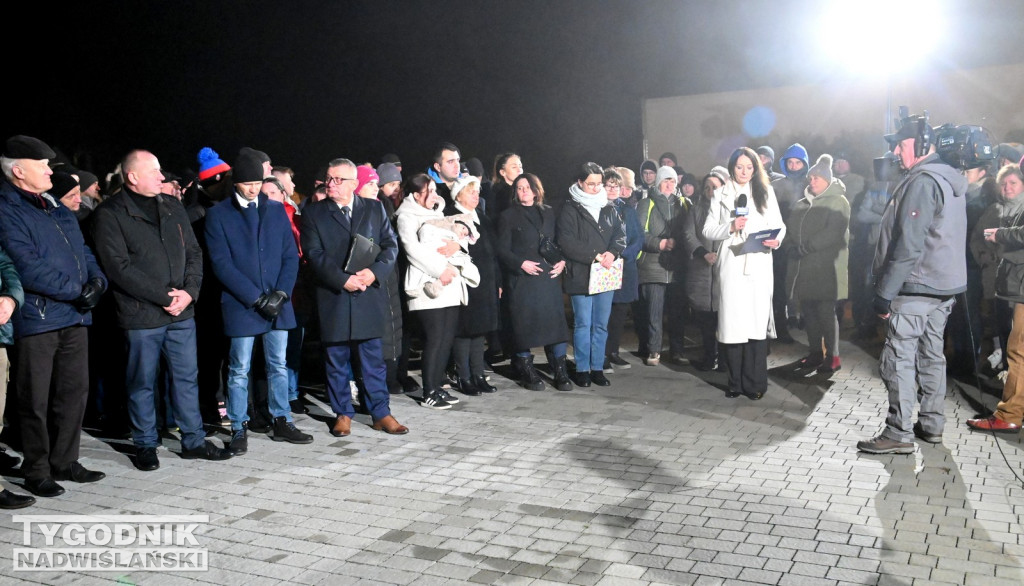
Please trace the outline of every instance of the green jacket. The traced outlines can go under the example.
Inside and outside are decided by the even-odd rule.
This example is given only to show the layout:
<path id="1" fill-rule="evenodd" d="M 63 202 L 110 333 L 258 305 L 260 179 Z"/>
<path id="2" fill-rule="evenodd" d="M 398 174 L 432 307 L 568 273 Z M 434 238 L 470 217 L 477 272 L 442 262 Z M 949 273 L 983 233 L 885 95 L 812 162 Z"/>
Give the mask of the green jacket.
<path id="1" fill-rule="evenodd" d="M 12 298 L 15 302 L 15 313 L 19 310 L 24 302 L 24 290 L 19 276 L 11 259 L 4 250 L 0 248 L 0 296 L 6 296 Z M 13 323 L 10 319 L 0 327 L 0 347 L 9 346 L 14 343 L 13 328 Z"/>
<path id="2" fill-rule="evenodd" d="M 821 195 L 809 199 L 806 195 L 794 204 L 786 224 L 786 237 L 782 245 L 788 253 L 787 290 L 791 299 L 821 300 L 835 300 L 848 298 L 848 253 L 850 206 L 845 196 L 845 188 L 841 182 L 834 180 Z"/>

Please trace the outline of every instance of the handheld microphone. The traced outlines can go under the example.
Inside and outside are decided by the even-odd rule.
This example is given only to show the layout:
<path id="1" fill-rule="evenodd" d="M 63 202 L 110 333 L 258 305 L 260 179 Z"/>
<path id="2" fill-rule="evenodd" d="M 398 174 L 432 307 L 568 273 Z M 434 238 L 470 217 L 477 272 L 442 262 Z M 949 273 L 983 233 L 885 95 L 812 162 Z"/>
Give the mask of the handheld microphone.
<path id="1" fill-rule="evenodd" d="M 736 199 L 735 203 L 734 212 L 736 217 L 742 217 L 748 215 L 747 201 L 748 199 L 746 194 L 740 194 Z"/>

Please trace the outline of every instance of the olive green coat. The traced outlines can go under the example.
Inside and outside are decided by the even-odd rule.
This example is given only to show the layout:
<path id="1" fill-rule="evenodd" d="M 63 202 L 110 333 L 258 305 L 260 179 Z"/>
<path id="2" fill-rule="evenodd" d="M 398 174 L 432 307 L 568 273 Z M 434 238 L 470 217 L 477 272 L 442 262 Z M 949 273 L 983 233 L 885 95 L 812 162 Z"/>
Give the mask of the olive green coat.
<path id="1" fill-rule="evenodd" d="M 809 300 L 835 300 L 848 298 L 848 253 L 850 206 L 845 196 L 845 188 L 841 182 L 834 180 L 818 197 L 808 198 L 809 191 L 805 191 L 805 196 L 794 204 L 786 224 L 786 238 L 783 244 L 788 253 L 787 288 L 790 299 Z"/>

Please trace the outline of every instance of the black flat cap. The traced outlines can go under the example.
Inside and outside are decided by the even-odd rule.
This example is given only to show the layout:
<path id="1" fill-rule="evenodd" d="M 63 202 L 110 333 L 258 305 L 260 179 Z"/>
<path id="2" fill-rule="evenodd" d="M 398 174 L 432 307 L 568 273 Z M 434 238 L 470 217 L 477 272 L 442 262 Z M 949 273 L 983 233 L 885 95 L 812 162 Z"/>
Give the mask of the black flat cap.
<path id="1" fill-rule="evenodd" d="M 34 160 L 51 159 L 55 158 L 56 154 L 50 147 L 40 140 L 33 137 L 22 135 L 17 135 L 7 139 L 4 149 L 3 156 L 10 159 L 30 159 Z"/>

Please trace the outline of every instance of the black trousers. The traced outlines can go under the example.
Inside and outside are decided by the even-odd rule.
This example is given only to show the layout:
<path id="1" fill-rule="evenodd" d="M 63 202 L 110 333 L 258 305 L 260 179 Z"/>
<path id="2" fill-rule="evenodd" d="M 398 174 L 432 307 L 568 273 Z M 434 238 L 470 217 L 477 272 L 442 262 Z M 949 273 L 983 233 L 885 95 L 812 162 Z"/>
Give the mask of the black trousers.
<path id="1" fill-rule="evenodd" d="M 700 332 L 702 343 L 705 362 L 713 362 L 718 356 L 718 344 L 716 339 L 718 315 L 716 311 L 707 311 L 693 310 L 694 320 Z"/>
<path id="2" fill-rule="evenodd" d="M 21 468 L 26 479 L 41 479 L 54 476 L 54 472 L 65 470 L 79 458 L 80 438 L 89 389 L 87 329 L 83 326 L 72 326 L 58 330 L 24 337 L 18 340 L 13 348 L 14 358 L 13 363 L 24 460 Z"/>
<path id="3" fill-rule="evenodd" d="M 441 387 L 443 375 L 447 366 L 457 329 L 460 307 L 458 306 L 419 310 L 412 313 L 418 314 L 422 326 L 424 338 L 424 348 L 422 358 L 422 369 L 423 389 L 428 390 L 435 390 Z"/>
<path id="4" fill-rule="evenodd" d="M 724 351 L 728 368 L 729 390 L 748 395 L 767 392 L 767 340 L 749 340 L 745 343 L 735 344 L 720 344 Z"/>
<path id="5" fill-rule="evenodd" d="M 468 379 L 473 376 L 484 376 L 484 365 L 485 335 L 473 337 L 455 337 L 452 352 L 459 379 Z"/>
<path id="6" fill-rule="evenodd" d="M 619 353 L 621 337 L 630 303 L 613 303 L 607 327 L 608 334 L 605 351 L 606 356 Z"/>

